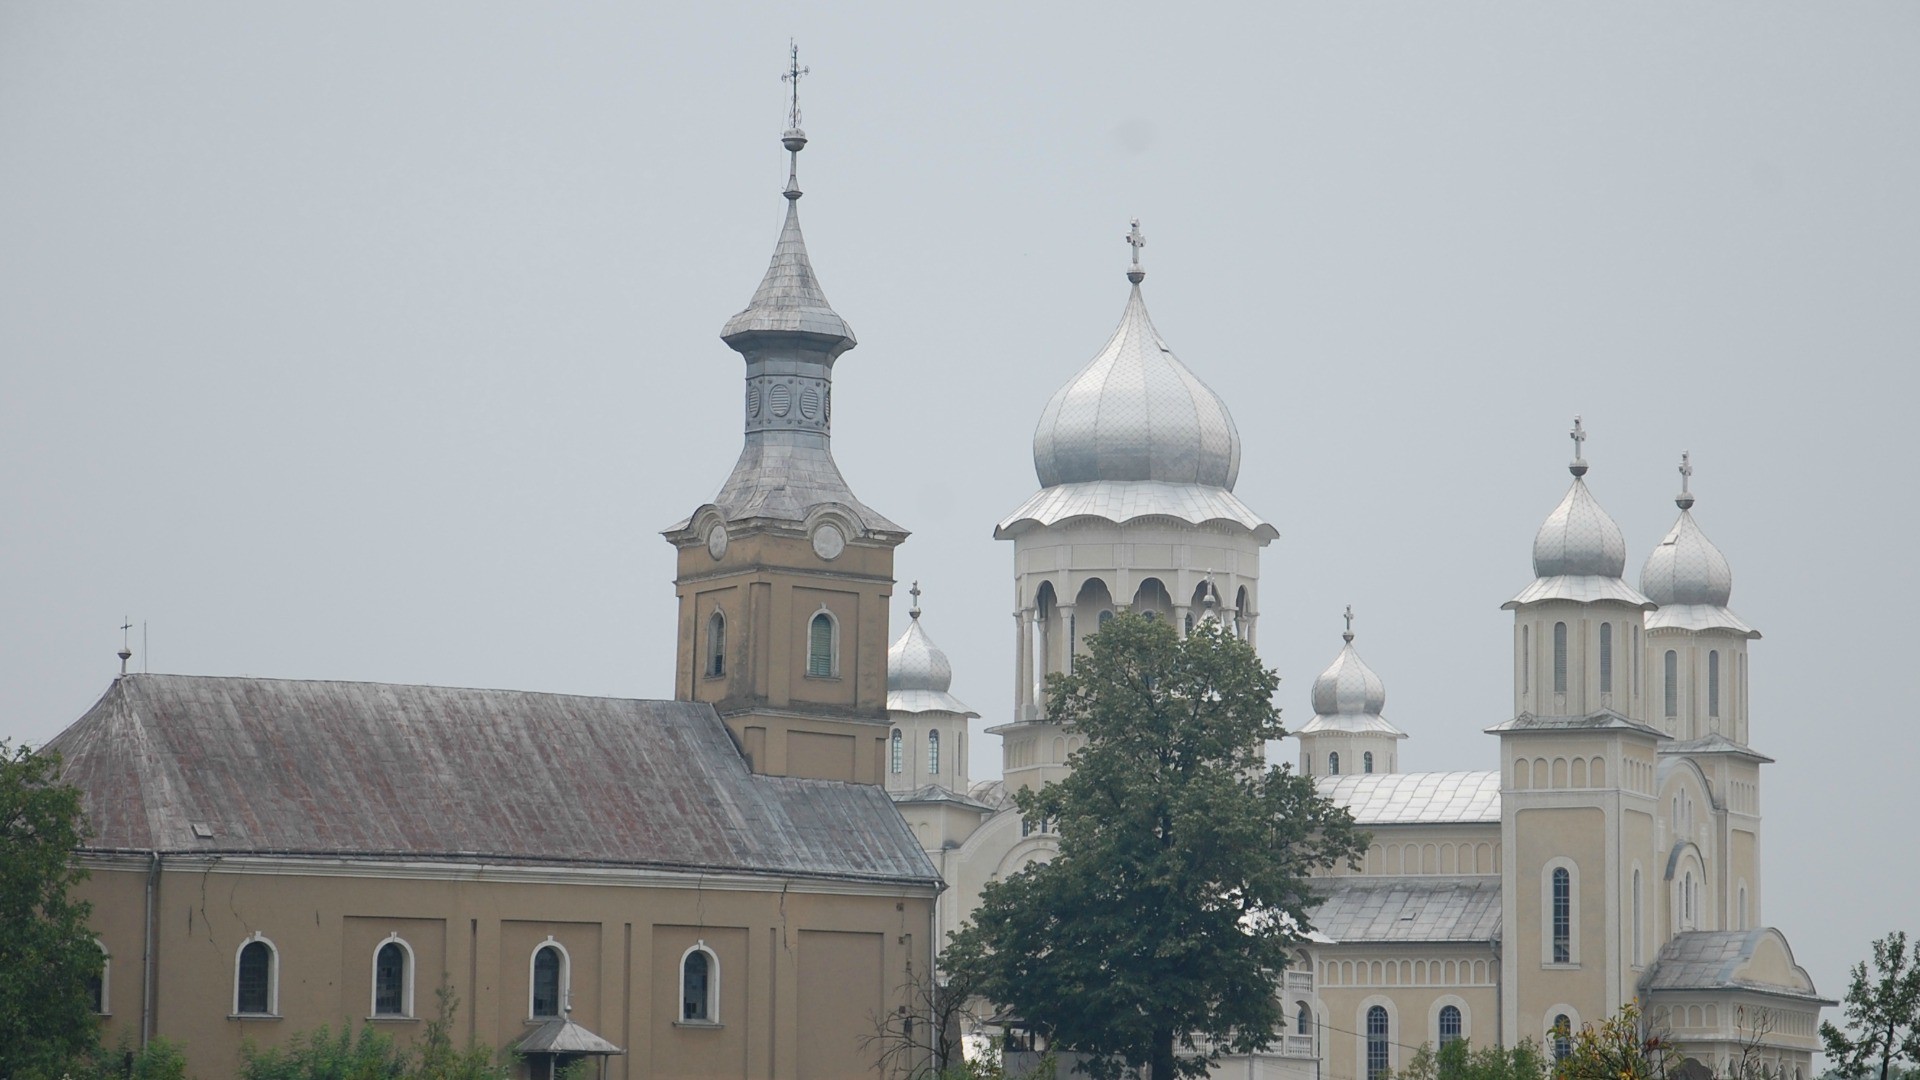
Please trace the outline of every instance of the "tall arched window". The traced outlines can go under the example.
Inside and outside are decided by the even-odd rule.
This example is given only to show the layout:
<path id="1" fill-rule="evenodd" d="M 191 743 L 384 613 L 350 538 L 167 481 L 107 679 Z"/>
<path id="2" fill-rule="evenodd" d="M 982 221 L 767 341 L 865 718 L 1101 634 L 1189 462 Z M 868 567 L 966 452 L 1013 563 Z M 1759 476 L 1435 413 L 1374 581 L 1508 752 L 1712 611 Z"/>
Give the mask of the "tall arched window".
<path id="1" fill-rule="evenodd" d="M 1097 629 L 1104 629 L 1110 620 L 1114 617 L 1114 613 L 1110 610 L 1101 610 L 1097 617 Z"/>
<path id="2" fill-rule="evenodd" d="M 1336 752 L 1331 752 L 1328 756 L 1329 763 L 1328 770 L 1329 775 L 1334 775 L 1336 776 L 1340 774 L 1340 767 L 1339 754 Z"/>
<path id="3" fill-rule="evenodd" d="M 1552 873 L 1552 951 L 1553 963 L 1571 963 L 1571 884 L 1569 871 L 1564 867 L 1556 867 Z"/>
<path id="4" fill-rule="evenodd" d="M 1523 693 L 1530 693 L 1530 627 L 1522 625 L 1521 630 L 1521 680 Z"/>
<path id="5" fill-rule="evenodd" d="M 1737 890 L 1736 923 L 1736 930 L 1748 930 L 1748 903 L 1747 888 L 1743 883 Z"/>
<path id="6" fill-rule="evenodd" d="M 257 934 L 240 947 L 236 961 L 235 1002 L 234 1011 L 236 1015 L 274 1015 L 276 1003 L 276 952 L 271 942 Z"/>
<path id="7" fill-rule="evenodd" d="M 807 676 L 812 677 L 831 677 L 837 674 L 836 637 L 836 627 L 832 617 L 827 611 L 823 610 L 813 616 L 809 624 Z"/>
<path id="8" fill-rule="evenodd" d="M 896 728 L 892 730 L 890 741 L 890 772 L 895 775 L 902 774 L 904 753 L 903 747 L 904 741 L 902 729 Z"/>
<path id="9" fill-rule="evenodd" d="M 1681 929 L 1691 931 L 1694 927 L 1694 884 L 1692 874 L 1689 870 L 1683 877 L 1681 885 Z"/>
<path id="10" fill-rule="evenodd" d="M 696 1023 L 718 1023 L 718 985 L 719 971 L 717 958 L 701 941 L 683 955 L 681 973 L 681 990 L 680 1021 Z"/>
<path id="11" fill-rule="evenodd" d="M 1556 622 L 1553 629 L 1553 687 L 1555 693 L 1567 693 L 1567 670 L 1568 666 L 1567 651 L 1567 625 L 1563 622 Z"/>
<path id="12" fill-rule="evenodd" d="M 1567 1058 L 1571 1051 L 1571 1021 L 1566 1013 L 1555 1015 L 1552 1032 L 1554 1061 L 1557 1063 Z"/>
<path id="13" fill-rule="evenodd" d="M 1295 1034 L 1301 1036 L 1310 1036 L 1312 1032 L 1312 1014 L 1309 1005 L 1304 1001 L 1297 1001 L 1296 1005 L 1295 1022 Z"/>
<path id="14" fill-rule="evenodd" d="M 565 985 L 565 954 L 557 944 L 545 944 L 536 950 L 532 961 L 531 1006 L 530 1015 L 534 1018 L 553 1018 L 561 1015 Z"/>
<path id="15" fill-rule="evenodd" d="M 1709 651 L 1707 668 L 1708 694 L 1708 716 L 1717 718 L 1720 714 L 1720 703 L 1719 654 L 1717 650 Z"/>
<path id="16" fill-rule="evenodd" d="M 396 937 L 390 937 L 377 948 L 374 960 L 373 993 L 373 1015 L 377 1017 L 396 1017 L 410 1015 L 409 1003 L 409 957 L 407 947 Z"/>
<path id="17" fill-rule="evenodd" d="M 1613 693 L 1613 631 L 1610 623 L 1601 623 L 1599 630 L 1599 667 L 1600 689 L 1602 693 Z"/>
<path id="18" fill-rule="evenodd" d="M 1664 653 L 1664 716 L 1670 718 L 1676 717 L 1678 709 L 1678 688 L 1677 651 L 1669 650 Z"/>
<path id="19" fill-rule="evenodd" d="M 1389 1018 L 1384 1006 L 1376 1005 L 1369 1008 L 1366 1017 L 1366 1080 L 1380 1080 L 1389 1072 L 1390 1063 Z"/>
<path id="20" fill-rule="evenodd" d="M 87 979 L 87 998 L 90 1010 L 98 1015 L 107 1015 L 109 1011 L 109 981 L 111 958 L 103 944 L 96 940 L 95 945 L 101 950 L 101 968 Z"/>
<path id="21" fill-rule="evenodd" d="M 927 759 L 928 765 L 928 772 L 930 776 L 939 774 L 940 768 L 940 743 L 939 732 L 935 730 L 928 733 Z"/>
<path id="22" fill-rule="evenodd" d="M 717 610 L 710 615 L 707 628 L 706 654 L 707 658 L 706 673 L 710 678 L 725 675 L 726 636 L 726 622 L 723 614 Z"/>
<path id="23" fill-rule="evenodd" d="M 1637 966 L 1643 964 L 1643 920 L 1642 875 L 1640 869 L 1634 868 L 1632 880 L 1632 950 L 1633 964 Z"/>
<path id="24" fill-rule="evenodd" d="M 1363 754 L 1363 772 L 1370 775 L 1374 770 L 1374 756 L 1372 752 L 1368 751 Z"/>
<path id="25" fill-rule="evenodd" d="M 1438 1018 L 1438 1042 L 1442 1049 L 1461 1038 L 1462 1017 L 1458 1006 L 1448 1005 L 1441 1009 Z"/>
<path id="26" fill-rule="evenodd" d="M 1640 688 L 1640 655 L 1641 651 L 1640 634 L 1640 627 L 1636 625 L 1631 628 L 1630 660 L 1631 666 L 1631 677 L 1633 685 L 1632 693 L 1637 698 Z"/>

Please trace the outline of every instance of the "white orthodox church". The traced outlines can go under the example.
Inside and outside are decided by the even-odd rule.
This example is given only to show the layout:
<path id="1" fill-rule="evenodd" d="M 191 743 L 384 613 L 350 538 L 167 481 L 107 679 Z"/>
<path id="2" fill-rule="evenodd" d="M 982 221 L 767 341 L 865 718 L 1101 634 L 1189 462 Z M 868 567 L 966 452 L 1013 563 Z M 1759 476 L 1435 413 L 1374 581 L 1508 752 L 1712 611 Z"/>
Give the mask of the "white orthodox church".
<path id="1" fill-rule="evenodd" d="M 1283 981 L 1289 1033 L 1265 1055 L 1227 1060 L 1218 1075 L 1368 1080 L 1404 1065 L 1415 1047 L 1461 1039 L 1510 1045 L 1528 1037 L 1559 1050 L 1569 1034 L 1633 1001 L 1675 1040 L 1696 1077 L 1760 1066 L 1784 1080 L 1810 1076 L 1821 999 L 1780 932 L 1762 921 L 1758 752 L 1750 747 L 1747 659 L 1756 632 L 1730 610 L 1730 565 L 1693 520 L 1684 459 L 1678 520 L 1645 561 L 1638 588 L 1625 581 L 1626 539 L 1587 488 L 1582 425 L 1575 420 L 1571 486 L 1534 537 L 1532 582 L 1502 606 L 1514 613 L 1512 718 L 1493 726 L 1499 758 L 1488 772 L 1407 772 L 1400 730 L 1384 716 L 1385 686 L 1355 650 L 1353 633 L 1312 687 L 1313 718 L 1297 728 L 1299 767 L 1373 835 L 1362 869 L 1329 873 L 1311 937 Z M 1112 338 L 1044 404 L 1033 443 L 1039 488 L 994 531 L 1013 544 L 1017 688 L 1010 717 L 985 730 L 1003 739 L 1003 779 L 973 785 L 966 772 L 967 720 L 978 715 L 950 694 L 951 665 L 927 635 L 915 585 L 911 623 L 889 651 L 887 788 L 949 887 L 938 904 L 938 940 L 966 921 L 984 886 L 1056 851 L 1044 824 L 1023 821 L 1007 792 L 1064 777 L 1081 737 L 1044 712 L 1045 677 L 1070 668 L 1085 636 L 1118 611 L 1150 613 L 1187 632 L 1197 619 L 1217 618 L 1257 645 L 1260 554 L 1278 532 L 1233 494 L 1242 448 L 1226 404 L 1174 355 L 1151 323 L 1144 302 L 1136 221 L 1130 295 Z"/>

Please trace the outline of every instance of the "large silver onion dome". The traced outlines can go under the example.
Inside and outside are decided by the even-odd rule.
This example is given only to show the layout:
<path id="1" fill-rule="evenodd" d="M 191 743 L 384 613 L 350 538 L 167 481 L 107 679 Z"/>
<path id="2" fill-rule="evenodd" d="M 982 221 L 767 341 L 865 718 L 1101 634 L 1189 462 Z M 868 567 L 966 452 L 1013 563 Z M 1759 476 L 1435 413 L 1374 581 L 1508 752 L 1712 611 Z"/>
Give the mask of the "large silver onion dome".
<path id="1" fill-rule="evenodd" d="M 1694 604 L 1724 606 L 1730 601 L 1732 582 L 1730 565 L 1724 556 L 1699 528 L 1688 510 L 1683 509 L 1679 518 L 1663 540 L 1650 552 L 1641 574 L 1641 590 L 1651 601 L 1662 606 Z"/>
<path id="2" fill-rule="evenodd" d="M 1358 655 L 1353 647 L 1350 632 L 1345 645 L 1333 664 L 1320 674 L 1312 684 L 1311 701 L 1315 713 L 1322 716 L 1379 714 L 1384 710 L 1385 694 L 1383 681 Z"/>
<path id="3" fill-rule="evenodd" d="M 1050 398 L 1034 435 L 1034 462 L 1042 487 L 1093 481 L 1157 481 L 1206 485 L 1231 490 L 1237 478 L 1242 444 L 1224 401 L 1181 363 L 1153 328 L 1136 280 L 1118 328 L 1097 355 Z"/>
<path id="4" fill-rule="evenodd" d="M 1624 573 L 1626 554 L 1625 538 L 1620 528 L 1591 495 L 1581 475 L 1586 468 L 1582 465 L 1565 497 L 1540 526 L 1533 543 L 1533 564 L 1536 577 L 1581 576 L 1619 577 Z"/>
<path id="5" fill-rule="evenodd" d="M 916 581 L 911 590 L 914 600 L 908 628 L 889 648 L 887 656 L 888 707 L 890 711 L 909 712 L 941 711 L 970 716 L 978 715 L 949 693 L 952 680 L 952 667 L 947 655 L 928 637 L 920 620 L 919 588 Z"/>

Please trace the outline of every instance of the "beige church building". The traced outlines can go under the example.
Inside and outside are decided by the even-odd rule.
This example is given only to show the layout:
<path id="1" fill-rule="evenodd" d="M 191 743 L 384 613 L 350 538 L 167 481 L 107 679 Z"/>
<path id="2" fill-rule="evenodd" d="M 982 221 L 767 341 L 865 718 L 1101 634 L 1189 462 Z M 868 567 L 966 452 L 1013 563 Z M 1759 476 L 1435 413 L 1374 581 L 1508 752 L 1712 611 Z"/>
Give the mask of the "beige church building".
<path id="1" fill-rule="evenodd" d="M 1821 999 L 1780 932 L 1764 923 L 1760 844 L 1760 767 L 1770 760 L 1750 745 L 1747 646 L 1760 635 L 1730 610 L 1730 565 L 1695 523 L 1684 458 L 1678 520 L 1647 556 L 1637 588 L 1626 581 L 1626 538 L 1588 490 L 1583 425 L 1575 420 L 1571 486 L 1534 536 L 1532 580 L 1503 606 L 1513 612 L 1513 712 L 1488 728 L 1489 771 L 1411 772 L 1405 733 L 1386 718 L 1384 684 L 1356 652 L 1350 620 L 1336 659 L 1312 684 L 1313 717 L 1294 727 L 1298 766 L 1373 835 L 1361 869 L 1325 875 L 1311 935 L 1282 981 L 1288 1031 L 1268 1053 L 1224 1061 L 1217 1076 L 1376 1080 L 1422 1044 L 1538 1042 L 1557 1054 L 1572 1033 L 1634 1001 L 1675 1040 L 1695 1075 L 1759 1064 L 1785 1080 L 1810 1077 Z M 1066 776 L 1081 738 L 1044 711 L 1045 677 L 1069 669 L 1087 634 L 1122 610 L 1171 621 L 1182 634 L 1212 618 L 1257 645 L 1261 554 L 1278 532 L 1234 495 L 1242 446 L 1225 402 L 1178 359 L 1147 317 L 1137 222 L 1127 304 L 1109 341 L 1043 405 L 1033 442 L 1039 489 L 1000 523 L 994 535 L 1012 543 L 1016 640 L 1012 713 L 987 731 L 1002 738 L 1003 778 L 973 785 L 954 747 L 973 711 L 948 694 L 952 670 L 915 611 L 891 653 L 889 789 L 949 886 L 937 906 L 941 939 L 964 923 L 985 885 L 1058 851 L 1046 823 L 1022 820 L 1007 792 Z"/>

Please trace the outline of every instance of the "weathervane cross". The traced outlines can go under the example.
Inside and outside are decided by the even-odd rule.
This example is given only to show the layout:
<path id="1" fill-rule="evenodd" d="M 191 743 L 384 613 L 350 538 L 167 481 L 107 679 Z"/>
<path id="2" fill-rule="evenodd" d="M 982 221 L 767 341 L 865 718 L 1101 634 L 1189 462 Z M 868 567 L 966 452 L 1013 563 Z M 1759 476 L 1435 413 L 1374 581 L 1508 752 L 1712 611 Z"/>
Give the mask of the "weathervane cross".
<path id="1" fill-rule="evenodd" d="M 801 115 L 798 103 L 798 88 L 799 80 L 810 73 L 810 69 L 799 65 L 797 57 L 797 44 L 790 39 L 790 67 L 781 77 L 783 82 L 790 84 L 791 89 L 789 123 L 789 128 L 798 130 L 801 126 Z"/>
<path id="2" fill-rule="evenodd" d="M 1581 416 L 1576 415 L 1570 435 L 1575 447 L 1575 461 L 1583 460 L 1583 443 L 1588 438 L 1584 429 Z"/>
<path id="3" fill-rule="evenodd" d="M 1140 264 L 1140 250 L 1146 243 L 1144 236 L 1141 231 L 1139 219 L 1135 218 L 1130 221 L 1131 229 L 1124 238 L 1132 250 L 1131 261 L 1133 267 L 1138 268 Z"/>

